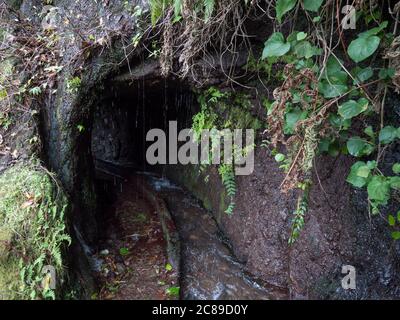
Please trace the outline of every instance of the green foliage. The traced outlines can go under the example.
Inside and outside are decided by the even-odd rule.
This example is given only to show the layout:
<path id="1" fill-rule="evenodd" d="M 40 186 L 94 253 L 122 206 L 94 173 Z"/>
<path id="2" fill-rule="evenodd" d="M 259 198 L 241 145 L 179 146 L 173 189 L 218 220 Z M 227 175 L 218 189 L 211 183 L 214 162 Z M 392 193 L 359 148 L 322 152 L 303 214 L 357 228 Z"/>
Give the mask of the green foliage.
<path id="1" fill-rule="evenodd" d="M 265 43 L 265 46 L 263 51 L 262 58 L 263 59 L 270 57 L 279 57 L 285 55 L 290 49 L 290 43 L 285 42 L 285 40 L 283 34 L 279 32 L 275 32 Z"/>
<path id="2" fill-rule="evenodd" d="M 318 12 L 324 0 L 305 0 L 303 1 L 304 9 L 306 10 L 314 12 Z"/>
<path id="3" fill-rule="evenodd" d="M 173 286 L 166 289 L 166 294 L 173 297 L 179 297 L 180 291 L 180 287 L 177 287 Z"/>
<path id="4" fill-rule="evenodd" d="M 261 58 L 268 65 L 263 69 L 271 71 L 275 63 L 285 63 L 286 67 L 283 77 L 283 86 L 274 90 L 274 101 L 265 103 L 268 115 L 273 144 L 284 142 L 288 150 L 287 155 L 280 154 L 274 149 L 272 153 L 279 165 L 287 174 L 283 183 L 283 188 L 294 188 L 298 185 L 302 186 L 308 180 L 316 150 L 336 156 L 342 153 L 357 157 L 367 157 L 377 151 L 382 152 L 381 146 L 394 142 L 400 137 L 400 129 L 392 126 L 385 126 L 381 122 L 380 131 L 367 124 L 357 135 L 352 127 L 353 123 L 367 123 L 366 118 L 374 114 L 376 103 L 365 88 L 370 84 L 379 82 L 385 89 L 396 74 L 396 70 L 391 66 L 383 65 L 372 60 L 373 55 L 379 53 L 379 49 L 389 45 L 388 41 L 394 41 L 385 30 L 388 26 L 388 21 L 380 22 L 381 16 L 376 9 L 364 8 L 357 16 L 357 24 L 363 16 L 366 26 L 365 31 L 357 33 L 344 53 L 339 46 L 332 48 L 323 48 L 310 29 L 294 31 L 286 37 L 280 32 L 273 33 L 265 43 Z M 374 161 L 358 161 L 353 166 L 346 181 L 359 188 L 366 188 L 373 213 L 377 213 L 380 206 L 388 204 L 392 192 L 400 188 L 400 176 L 386 177 L 378 169 L 379 164 Z M 329 8 L 335 10 L 334 6 L 321 0 L 315 1 L 276 1 L 276 14 L 278 22 L 282 22 L 284 15 L 289 13 L 297 5 L 307 11 L 304 15 L 312 20 L 318 30 L 325 28 L 323 24 L 329 22 Z M 307 200 L 302 198 L 298 204 L 293 225 L 292 236 L 289 242 L 293 242 L 298 235 L 298 231 L 303 226 Z M 354 63 L 352 71 L 347 69 L 348 59 L 345 64 L 339 57 L 344 57 L 346 53 Z M 400 166 L 395 165 L 392 170 L 397 175 L 400 171 Z M 325 57 L 321 60 L 322 49 Z"/>
<path id="5" fill-rule="evenodd" d="M 379 134 L 379 142 L 383 144 L 388 144 L 392 142 L 397 138 L 400 138 L 400 128 L 396 128 L 392 126 L 384 126 L 386 127 L 382 128 Z"/>
<path id="6" fill-rule="evenodd" d="M 276 5 L 276 16 L 279 23 L 283 22 L 282 21 L 282 17 L 288 12 L 292 10 L 295 6 L 297 2 L 297 0 L 277 0 Z"/>
<path id="7" fill-rule="evenodd" d="M 349 175 L 347 178 L 347 182 L 358 188 L 366 187 L 367 189 L 369 200 L 372 206 L 372 213 L 377 215 L 380 206 L 387 205 L 391 195 L 391 191 L 396 191 L 400 190 L 400 176 L 393 176 L 387 177 L 377 171 L 377 165 L 376 161 L 369 161 L 366 163 L 362 161 L 357 161 L 352 167 Z M 398 175 L 399 164 L 395 164 L 393 167 L 393 172 Z"/>
<path id="8" fill-rule="evenodd" d="M 210 19 L 214 11 L 215 4 L 215 0 L 203 0 L 204 8 L 204 18 L 206 22 Z"/>
<path id="9" fill-rule="evenodd" d="M 123 247 L 119 249 L 119 252 L 121 256 L 125 256 L 129 255 L 130 252 L 128 248 Z"/>
<path id="10" fill-rule="evenodd" d="M 163 15 L 165 11 L 168 6 L 172 5 L 172 1 L 170 0 L 150 0 L 151 16 L 151 21 L 153 25 L 154 26 Z"/>
<path id="11" fill-rule="evenodd" d="M 381 39 L 378 35 L 382 30 L 386 28 L 388 23 L 385 20 L 380 26 L 359 34 L 357 39 L 353 40 L 350 44 L 348 48 L 348 53 L 351 59 L 357 63 L 363 61 L 375 53 L 379 46 Z"/>
<path id="12" fill-rule="evenodd" d="M 160 18 L 165 14 L 167 8 L 174 8 L 174 17 L 175 15 L 174 21 L 179 21 L 179 18 L 182 11 L 182 0 L 150 0 L 151 20 L 154 27 Z M 209 21 L 213 14 L 215 10 L 216 0 L 200 0 L 195 2 L 196 10 L 197 15 L 200 10 L 203 14 L 205 22 Z"/>
<path id="13" fill-rule="evenodd" d="M 78 91 L 81 85 L 81 78 L 79 77 L 74 77 L 68 80 L 67 81 L 67 88 L 68 92 L 73 93 L 79 92 Z"/>
<path id="14" fill-rule="evenodd" d="M 368 100 L 364 98 L 360 98 L 358 101 L 350 100 L 347 101 L 338 107 L 338 114 L 344 119 L 350 119 L 357 116 L 368 109 Z"/>
<path id="15" fill-rule="evenodd" d="M 353 156 L 358 157 L 369 155 L 374 151 L 375 147 L 371 142 L 367 140 L 357 136 L 352 136 L 347 142 L 347 149 L 349 153 Z"/>
<path id="16" fill-rule="evenodd" d="M 64 275 L 64 269 L 62 256 L 65 245 L 69 244 L 71 240 L 66 232 L 65 217 L 67 205 L 67 199 L 62 191 L 48 174 L 38 167 L 30 165 L 19 165 L 9 169 L 0 176 L 0 229 L 9 233 L 10 247 L 0 255 L 0 290 L 6 299 L 53 299 L 57 297 L 61 288 Z M 45 265 L 52 265 L 56 270 L 57 292 L 46 286 L 42 286 L 43 278 L 42 270 Z M 2 274 L 1 270 L 7 270 L 8 274 Z"/>
<path id="17" fill-rule="evenodd" d="M 308 210 L 308 201 L 310 185 L 310 181 L 307 181 L 300 186 L 302 191 L 298 199 L 297 209 L 293 212 L 293 216 L 291 229 L 291 233 L 288 241 L 289 245 L 293 244 L 299 236 L 302 229 L 303 229 L 305 221 L 305 216 Z"/>
<path id="18" fill-rule="evenodd" d="M 165 270 L 168 271 L 172 271 L 173 269 L 172 265 L 168 263 L 167 263 L 165 267 Z"/>
<path id="19" fill-rule="evenodd" d="M 229 205 L 225 212 L 228 214 L 232 214 L 235 207 L 234 198 L 236 194 L 236 185 L 235 174 L 233 165 L 226 164 L 222 164 L 218 167 L 218 171 L 220 175 L 223 184 L 225 188 L 226 192 L 228 196 L 231 200 Z"/>
<path id="20" fill-rule="evenodd" d="M 229 129 L 233 130 L 237 128 L 239 129 L 246 128 L 253 128 L 255 131 L 261 127 L 259 120 L 251 116 L 249 109 L 251 105 L 246 95 L 238 93 L 232 93 L 222 92 L 218 88 L 212 87 L 198 93 L 198 99 L 201 109 L 193 118 L 192 127 L 195 141 L 200 141 L 202 130 L 209 130 L 211 142 L 211 151 L 209 152 L 208 161 L 199 167 L 202 172 L 211 162 L 213 151 L 213 146 L 216 145 L 216 140 L 220 140 L 222 136 L 216 133 L 218 130 Z M 228 214 L 232 214 L 235 207 L 234 198 L 236 193 L 235 170 L 234 166 L 230 164 L 222 164 L 218 166 L 218 171 L 227 194 L 230 199 L 229 207 L 224 211 Z M 233 149 L 234 158 L 241 153 L 242 155 L 249 151 L 244 148 L 240 150 Z M 221 156 L 223 156 L 223 152 L 221 149 Z M 250 149 L 255 146 L 249 146 Z"/>

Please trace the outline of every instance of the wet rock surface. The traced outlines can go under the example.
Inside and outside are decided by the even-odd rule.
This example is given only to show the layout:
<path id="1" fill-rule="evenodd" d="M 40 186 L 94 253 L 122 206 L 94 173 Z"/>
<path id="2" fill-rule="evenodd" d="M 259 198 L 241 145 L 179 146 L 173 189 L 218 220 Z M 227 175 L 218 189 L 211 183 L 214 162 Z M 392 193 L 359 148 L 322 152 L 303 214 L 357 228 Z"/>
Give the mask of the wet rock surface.
<path id="1" fill-rule="evenodd" d="M 245 272 L 244 266 L 235 257 L 226 238 L 224 238 L 217 224 L 209 212 L 202 208 L 197 200 L 180 188 L 170 184 L 167 180 L 154 177 L 151 177 L 151 183 L 158 192 L 159 196 L 163 197 L 167 204 L 171 214 L 176 223 L 181 243 L 181 295 L 183 299 L 207 299 L 218 300 L 251 299 L 265 299 L 281 298 L 285 295 L 276 288 L 266 286 L 262 282 L 255 279 Z"/>
<path id="2" fill-rule="evenodd" d="M 342 156 L 335 158 L 325 156 L 318 159 L 313 179 L 314 183 L 310 196 L 309 209 L 305 217 L 305 226 L 294 245 L 289 246 L 287 240 L 290 233 L 290 224 L 296 201 L 296 194 L 282 194 L 279 188 L 284 176 L 265 149 L 256 148 L 255 170 L 252 175 L 238 178 L 238 192 L 235 198 L 237 205 L 232 216 L 228 216 L 223 212 L 226 207 L 224 200 L 224 190 L 217 172 L 212 167 L 203 177 L 195 167 L 186 167 L 166 168 L 166 173 L 173 180 L 185 186 L 209 208 L 224 234 L 229 238 L 236 256 L 242 261 L 246 271 L 280 290 L 292 299 L 388 299 L 399 298 L 399 246 L 391 239 L 387 223 L 382 217 L 370 217 L 368 213 L 368 204 L 365 192 L 353 190 L 345 180 L 352 163 L 352 159 Z M 343 290 L 341 282 L 344 276 L 341 268 L 346 265 L 354 266 L 356 271 L 356 290 Z M 205 175 L 209 175 L 208 182 L 203 181 Z"/>
<path id="3" fill-rule="evenodd" d="M 172 290 L 179 287 L 179 269 L 173 268 L 169 261 L 167 253 L 167 247 L 160 219 L 156 208 L 143 190 L 144 180 L 139 176 L 132 176 L 127 179 L 115 180 L 115 183 L 104 184 L 108 192 L 115 194 L 115 198 L 104 214 L 104 232 L 101 237 L 97 253 L 92 257 L 97 262 L 94 266 L 100 291 L 96 298 L 108 300 L 140 300 L 144 299 L 161 300 L 171 300 L 179 297 L 179 292 Z"/>

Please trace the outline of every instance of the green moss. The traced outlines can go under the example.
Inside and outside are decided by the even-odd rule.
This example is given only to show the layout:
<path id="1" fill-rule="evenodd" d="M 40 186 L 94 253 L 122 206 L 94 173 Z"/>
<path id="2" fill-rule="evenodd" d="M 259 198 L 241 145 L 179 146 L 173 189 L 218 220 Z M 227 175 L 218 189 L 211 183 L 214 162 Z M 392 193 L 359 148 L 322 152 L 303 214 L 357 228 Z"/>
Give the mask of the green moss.
<path id="1" fill-rule="evenodd" d="M 0 237 L 4 239 L 2 248 L 3 252 L 0 262 L 0 291 L 5 299 L 32 299 L 55 298 L 59 292 L 63 278 L 63 264 L 62 255 L 64 246 L 71 241 L 66 232 L 64 217 L 67 206 L 67 198 L 52 177 L 43 169 L 37 166 L 20 164 L 9 169 L 0 176 L 0 230 L 2 230 Z M 55 267 L 58 287 L 54 291 L 49 288 L 42 288 L 43 268 L 46 264 Z"/>

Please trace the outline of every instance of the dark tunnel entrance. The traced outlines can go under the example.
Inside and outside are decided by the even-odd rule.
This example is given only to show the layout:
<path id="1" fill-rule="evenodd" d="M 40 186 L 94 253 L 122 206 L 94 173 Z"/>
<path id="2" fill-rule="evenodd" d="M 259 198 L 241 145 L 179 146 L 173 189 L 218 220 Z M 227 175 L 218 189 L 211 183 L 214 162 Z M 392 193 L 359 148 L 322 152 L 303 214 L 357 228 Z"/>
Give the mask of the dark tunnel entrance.
<path id="1" fill-rule="evenodd" d="M 152 129 L 163 129 L 168 141 L 169 121 L 177 121 L 177 130 L 191 128 L 193 116 L 198 109 L 195 95 L 187 84 L 171 79 L 157 79 L 142 79 L 132 82 L 115 80 L 105 84 L 104 95 L 93 111 L 91 142 L 91 149 L 96 175 L 98 241 L 96 251 L 91 257 L 100 288 L 100 299 L 249 299 L 263 299 L 270 296 L 270 290 L 246 273 L 242 264 L 236 257 L 229 242 L 212 213 L 182 185 L 177 185 L 167 179 L 171 173 L 183 177 L 186 169 L 193 173 L 194 185 L 201 185 L 203 180 L 196 165 L 189 166 L 149 165 L 146 160 L 146 150 L 154 141 L 146 142 L 146 133 Z M 223 187 L 220 182 L 212 182 L 206 186 L 219 198 L 223 193 Z"/>
<path id="2" fill-rule="evenodd" d="M 176 80 L 167 79 L 143 80 L 132 82 L 112 82 L 107 85 L 106 95 L 95 108 L 92 132 L 91 147 L 93 159 L 96 167 L 100 168 L 108 165 L 112 165 L 139 170 L 157 170 L 161 168 L 153 168 L 146 163 L 146 149 L 152 142 L 146 143 L 146 135 L 149 130 L 156 128 L 163 129 L 168 136 L 168 121 L 177 121 L 178 130 L 191 127 L 192 117 L 196 109 L 196 102 L 194 94 L 189 87 Z"/>
<path id="3" fill-rule="evenodd" d="M 146 142 L 147 132 L 152 129 L 162 129 L 168 137 L 169 121 L 177 121 L 178 130 L 191 127 L 193 115 L 197 108 L 195 95 L 187 85 L 172 79 L 152 78 L 132 81 L 119 81 L 111 80 L 105 83 L 99 102 L 93 108 L 93 113 L 90 148 L 94 166 L 97 197 L 97 210 L 96 221 L 98 233 L 96 248 L 90 258 L 93 271 L 99 290 L 99 299 L 176 299 L 180 297 L 179 290 L 180 261 L 178 236 L 171 218 L 167 219 L 158 203 L 159 199 L 150 190 L 147 178 L 149 174 L 157 179 L 165 174 L 163 165 L 149 165 L 146 159 L 146 150 L 153 142 Z M 171 250 L 171 238 L 176 238 Z M 124 283 L 120 289 L 120 282 Z"/>

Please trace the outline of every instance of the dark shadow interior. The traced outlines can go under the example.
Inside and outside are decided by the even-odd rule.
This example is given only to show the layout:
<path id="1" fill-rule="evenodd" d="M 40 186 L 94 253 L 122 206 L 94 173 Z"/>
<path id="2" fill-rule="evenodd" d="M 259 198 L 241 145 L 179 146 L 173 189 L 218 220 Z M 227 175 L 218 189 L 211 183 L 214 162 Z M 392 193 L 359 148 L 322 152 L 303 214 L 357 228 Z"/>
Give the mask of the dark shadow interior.
<path id="1" fill-rule="evenodd" d="M 193 114 L 198 110 L 195 95 L 189 87 L 178 81 L 160 78 L 155 80 L 142 80 L 131 83 L 110 81 L 104 85 L 103 97 L 99 97 L 99 102 L 94 108 L 92 123 L 91 144 L 91 152 L 96 174 L 96 190 L 98 197 L 97 223 L 101 236 L 107 226 L 109 208 L 114 202 L 119 183 L 125 178 L 137 171 L 141 172 L 148 171 L 160 173 L 164 170 L 162 165 L 149 165 L 146 161 L 146 150 L 153 142 L 146 142 L 146 135 L 149 130 L 156 128 L 163 129 L 168 137 L 168 127 L 169 121 L 178 121 L 178 130 L 191 127 Z"/>
<path id="2" fill-rule="evenodd" d="M 135 81 L 134 85 L 127 82 L 111 82 L 106 86 L 105 95 L 95 109 L 93 123 L 91 144 L 92 154 L 96 167 L 102 167 L 111 165 L 123 168 L 133 168 L 137 170 L 155 170 L 146 163 L 145 157 L 147 148 L 152 142 L 146 143 L 146 135 L 149 130 L 155 128 L 163 129 L 168 137 L 168 123 L 173 120 L 178 122 L 178 130 L 191 127 L 193 115 L 196 109 L 196 102 L 195 97 L 188 87 L 177 81 L 169 79 L 159 79 L 151 81 Z"/>

